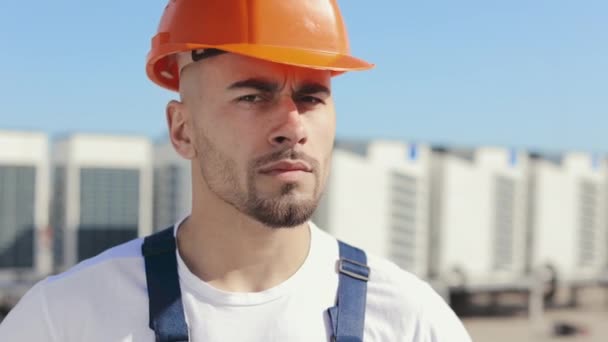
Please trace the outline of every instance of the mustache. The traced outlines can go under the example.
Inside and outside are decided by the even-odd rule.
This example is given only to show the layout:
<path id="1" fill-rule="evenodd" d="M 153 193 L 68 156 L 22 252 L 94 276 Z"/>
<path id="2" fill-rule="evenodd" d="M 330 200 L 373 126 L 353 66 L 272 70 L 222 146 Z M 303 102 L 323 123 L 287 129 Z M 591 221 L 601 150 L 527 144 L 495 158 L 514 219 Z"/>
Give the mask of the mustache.
<path id="1" fill-rule="evenodd" d="M 303 152 L 298 151 L 291 149 L 283 150 L 276 151 L 271 153 L 257 158 L 252 161 L 250 165 L 252 169 L 256 169 L 273 162 L 277 162 L 283 160 L 301 160 L 309 164 L 314 172 L 318 169 L 319 163 L 316 159 L 310 156 Z"/>

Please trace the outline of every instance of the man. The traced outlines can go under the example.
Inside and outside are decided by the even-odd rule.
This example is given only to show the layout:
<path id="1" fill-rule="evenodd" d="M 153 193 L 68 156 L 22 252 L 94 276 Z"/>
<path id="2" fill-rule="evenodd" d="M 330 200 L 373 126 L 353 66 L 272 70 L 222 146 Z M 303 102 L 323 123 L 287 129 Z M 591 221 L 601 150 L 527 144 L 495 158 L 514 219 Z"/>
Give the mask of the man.
<path id="1" fill-rule="evenodd" d="M 0 340 L 5 341 L 253 341 L 429 341 L 471 341 L 461 323 L 439 296 L 426 284 L 387 261 L 338 242 L 309 221 L 323 191 L 328 176 L 335 131 L 335 112 L 331 89 L 331 77 L 344 71 L 366 69 L 373 66 L 349 55 L 345 28 L 334 0 L 170 0 L 148 58 L 147 73 L 156 84 L 179 92 L 181 101 L 171 101 L 166 108 L 170 140 L 178 154 L 192 162 L 192 213 L 169 229 L 146 239 L 131 241 L 84 262 L 69 271 L 36 284 L 0 327 Z"/>

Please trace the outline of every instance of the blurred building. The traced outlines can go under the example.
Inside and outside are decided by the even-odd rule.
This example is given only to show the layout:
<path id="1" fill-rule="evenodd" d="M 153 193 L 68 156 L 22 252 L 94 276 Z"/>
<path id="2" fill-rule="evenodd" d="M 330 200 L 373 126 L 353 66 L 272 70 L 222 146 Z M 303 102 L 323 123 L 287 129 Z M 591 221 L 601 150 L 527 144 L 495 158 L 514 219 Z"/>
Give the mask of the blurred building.
<path id="1" fill-rule="evenodd" d="M 48 140 L 45 134 L 32 132 L 0 131 L 0 279 L 10 280 L 16 277 L 34 277 L 46 275 L 51 271 L 52 258 L 50 254 L 50 231 L 48 227 L 48 198 L 49 194 L 48 163 Z"/>
<path id="2" fill-rule="evenodd" d="M 191 178 L 190 161 L 183 158 L 176 153 L 170 142 L 164 142 L 155 145 L 154 162 L 154 229 L 158 231 L 176 223 L 179 219 L 191 212 Z"/>
<path id="3" fill-rule="evenodd" d="M 338 238 L 393 261 L 401 267 L 423 278 L 455 288 L 464 287 L 471 291 L 495 290 L 526 287 L 533 271 L 546 268 L 561 283 L 573 285 L 595 282 L 608 271 L 608 161 L 583 153 L 570 153 L 554 157 L 540 156 L 503 148 L 446 149 L 394 141 L 358 141 L 338 140 L 335 146 L 328 184 L 313 218 L 315 223 Z M 153 145 L 144 137 L 75 134 L 56 140 L 50 157 L 47 137 L 41 133 L 0 131 L 0 283 L 11 277 L 39 276 L 65 269 L 110 247 L 171 225 L 191 211 L 191 162 L 178 156 L 169 141 Z"/>
<path id="4" fill-rule="evenodd" d="M 532 163 L 531 176 L 532 182 L 530 232 L 530 254 L 529 261 L 531 269 L 546 268 L 556 280 L 563 284 L 575 285 L 588 283 L 596 281 L 600 273 L 606 266 L 606 250 L 608 243 L 606 212 L 608 208 L 606 199 L 608 170 L 606 162 L 592 155 L 583 153 L 571 153 L 555 158 L 535 156 Z"/>
<path id="5" fill-rule="evenodd" d="M 489 147 L 472 150 L 450 150 L 436 149 L 433 154 L 432 171 L 431 248 L 430 267 L 431 277 L 440 279 L 451 287 L 462 287 L 472 290 L 497 290 L 527 286 L 524 281 L 525 269 L 527 206 L 527 192 L 528 160 L 526 154 L 513 150 Z"/>
<path id="6" fill-rule="evenodd" d="M 325 193 L 313 218 L 314 222 L 340 239 L 365 249 L 370 252 L 390 259 L 401 267 L 422 277 L 427 275 L 429 199 L 429 183 L 428 171 L 430 156 L 430 147 L 387 141 L 360 142 L 338 141 L 333 154 L 332 167 Z"/>
<path id="7" fill-rule="evenodd" d="M 53 171 L 52 222 L 55 232 L 55 266 L 61 270 L 82 260 L 91 257 L 108 248 L 139 236 L 152 233 L 152 206 L 153 202 L 152 175 L 152 148 L 148 139 L 140 137 L 93 135 L 77 134 L 55 141 L 53 152 Z"/>

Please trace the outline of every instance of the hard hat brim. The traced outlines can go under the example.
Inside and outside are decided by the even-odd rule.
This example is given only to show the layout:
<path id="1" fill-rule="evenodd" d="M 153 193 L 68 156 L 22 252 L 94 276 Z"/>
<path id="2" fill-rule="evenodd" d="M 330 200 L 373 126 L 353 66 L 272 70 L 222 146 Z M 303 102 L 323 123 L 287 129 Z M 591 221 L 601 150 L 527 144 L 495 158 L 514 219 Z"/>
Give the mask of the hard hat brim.
<path id="1" fill-rule="evenodd" d="M 167 70 L 168 57 L 178 52 L 209 48 L 217 49 L 242 55 L 272 62 L 300 67 L 332 71 L 333 76 L 349 71 L 357 71 L 371 69 L 374 65 L 363 60 L 352 56 L 321 51 L 317 51 L 295 48 L 259 45 L 245 44 L 210 45 L 200 44 L 166 44 L 161 49 L 165 51 L 155 51 L 149 55 L 158 56 L 154 59 L 149 59 L 146 70 L 149 77 L 157 84 L 170 90 L 177 91 L 179 84 L 179 72 L 176 67 L 171 75 L 161 74 L 158 70 Z"/>

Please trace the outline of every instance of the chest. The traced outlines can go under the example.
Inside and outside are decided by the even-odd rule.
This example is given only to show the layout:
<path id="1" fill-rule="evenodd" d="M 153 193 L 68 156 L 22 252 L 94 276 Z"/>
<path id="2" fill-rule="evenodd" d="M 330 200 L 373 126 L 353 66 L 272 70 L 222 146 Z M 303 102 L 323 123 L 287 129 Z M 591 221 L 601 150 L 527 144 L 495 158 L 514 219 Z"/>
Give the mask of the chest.
<path id="1" fill-rule="evenodd" d="M 311 298 L 307 301 L 304 295 L 296 298 L 290 297 L 280 298 L 262 305 L 246 306 L 214 306 L 187 298 L 185 305 L 185 312 L 192 341 L 241 341 L 246 342 L 269 341 L 329 341 L 328 317 L 324 312 L 328 307 L 317 298 Z"/>
<path id="2" fill-rule="evenodd" d="M 224 341 L 256 342 L 291 341 L 329 341 L 329 323 L 326 311 L 333 299 L 331 295 L 319 293 L 315 296 L 306 292 L 297 296 L 284 296 L 265 303 L 250 305 L 224 305 L 210 302 L 206 299 L 202 299 L 191 293 L 185 292 L 183 296 L 183 304 L 191 342 Z M 92 315 L 82 315 L 81 319 L 65 331 L 69 341 L 111 342 L 149 342 L 155 340 L 154 333 L 148 326 L 148 313 L 144 308 L 148 305 L 144 299 L 137 303 L 122 307 L 114 306 L 112 310 L 106 310 L 104 304 L 100 303 L 90 310 Z"/>

